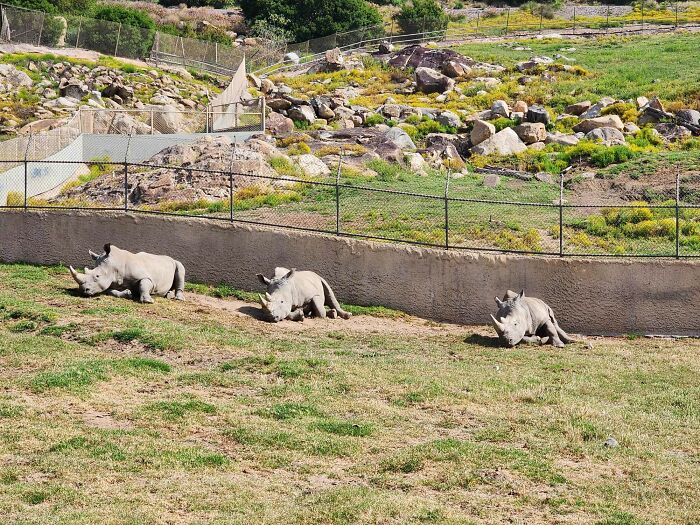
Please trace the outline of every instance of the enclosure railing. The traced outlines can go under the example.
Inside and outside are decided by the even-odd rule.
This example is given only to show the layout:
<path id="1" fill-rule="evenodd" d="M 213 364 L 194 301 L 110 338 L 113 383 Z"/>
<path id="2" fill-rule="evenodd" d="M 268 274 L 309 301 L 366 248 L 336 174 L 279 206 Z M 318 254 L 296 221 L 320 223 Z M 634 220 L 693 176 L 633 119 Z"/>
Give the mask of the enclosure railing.
<path id="1" fill-rule="evenodd" d="M 95 211 L 117 211 L 193 217 L 315 232 L 333 235 L 412 244 L 437 248 L 554 256 L 700 258 L 700 205 L 684 202 L 682 195 L 692 195 L 698 191 L 677 175 L 675 197 L 665 202 L 616 204 L 600 203 L 573 204 L 566 201 L 564 174 L 559 179 L 559 199 L 537 202 L 476 198 L 453 186 L 456 180 L 447 174 L 441 194 L 399 190 L 341 178 L 342 156 L 334 177 L 322 180 L 264 175 L 259 170 L 243 173 L 228 169 L 236 160 L 236 147 L 232 148 L 231 158 L 209 159 L 224 169 L 216 169 L 128 162 L 129 145 L 124 159 L 102 159 L 84 162 L 68 161 L 36 161 L 28 158 L 6 161 L 17 166 L 0 176 L 0 209 L 61 209 Z M 163 181 L 169 181 L 174 197 L 163 197 Z"/>

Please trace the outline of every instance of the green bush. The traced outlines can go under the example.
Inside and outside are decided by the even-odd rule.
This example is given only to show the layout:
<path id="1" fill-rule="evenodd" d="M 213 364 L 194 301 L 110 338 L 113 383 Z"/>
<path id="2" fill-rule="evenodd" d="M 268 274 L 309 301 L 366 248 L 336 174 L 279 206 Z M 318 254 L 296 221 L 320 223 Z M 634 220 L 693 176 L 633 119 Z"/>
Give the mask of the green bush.
<path id="1" fill-rule="evenodd" d="M 225 0 L 188 0 L 184 2 L 181 0 L 159 0 L 158 3 L 166 7 L 176 7 L 181 4 L 186 3 L 190 7 L 212 7 L 217 9 L 226 7 L 228 2 Z"/>
<path id="2" fill-rule="evenodd" d="M 449 19 L 442 6 L 437 0 L 413 0 L 409 3 L 405 4 L 395 17 L 398 24 L 404 33 L 411 34 L 426 31 L 436 31 L 446 29 L 449 21 Z"/>
<path id="3" fill-rule="evenodd" d="M 639 155 L 633 151 L 629 147 L 622 145 L 616 145 L 618 146 L 605 147 L 591 154 L 590 160 L 593 165 L 601 168 L 611 165 L 627 161 Z"/>
<path id="4" fill-rule="evenodd" d="M 367 35 L 362 35 L 367 38 L 378 37 L 383 33 L 381 16 L 376 8 L 371 6 L 364 0 L 240 0 L 239 4 L 248 23 L 255 24 L 263 19 L 280 25 L 280 29 L 289 33 L 297 41 L 321 37 L 337 32 L 343 32 L 369 26 L 379 26 L 375 31 L 369 30 Z"/>
<path id="5" fill-rule="evenodd" d="M 94 14 L 94 19 L 84 19 L 81 33 L 85 35 L 84 47 L 104 53 L 133 58 L 143 58 L 148 56 L 152 47 L 155 35 L 156 24 L 147 14 L 138 10 L 115 5 L 106 5 L 98 8 Z"/>
<path id="6" fill-rule="evenodd" d="M 516 121 L 505 117 L 501 117 L 492 122 L 496 129 L 496 133 L 508 127 L 513 127 L 517 125 Z"/>
<path id="7" fill-rule="evenodd" d="M 385 122 L 385 118 L 378 114 L 373 114 L 366 117 L 364 124 L 365 126 L 370 127 L 375 126 L 379 124 L 383 124 Z"/>

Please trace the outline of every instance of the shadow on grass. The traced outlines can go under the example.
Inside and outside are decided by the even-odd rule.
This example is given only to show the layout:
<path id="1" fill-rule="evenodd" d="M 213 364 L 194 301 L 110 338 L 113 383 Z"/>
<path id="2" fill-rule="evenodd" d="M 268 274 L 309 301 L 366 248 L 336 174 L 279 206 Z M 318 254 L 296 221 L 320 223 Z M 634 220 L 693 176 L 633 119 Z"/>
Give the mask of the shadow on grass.
<path id="1" fill-rule="evenodd" d="M 486 336 L 479 334 L 471 334 L 465 338 L 464 342 L 470 344 L 493 348 L 497 348 L 501 346 L 500 342 L 498 337 L 492 337 Z"/>
<path id="2" fill-rule="evenodd" d="M 272 322 L 270 318 L 261 308 L 252 306 L 247 306 L 247 305 L 239 308 L 238 310 L 239 312 L 252 318 L 259 321 Z"/>

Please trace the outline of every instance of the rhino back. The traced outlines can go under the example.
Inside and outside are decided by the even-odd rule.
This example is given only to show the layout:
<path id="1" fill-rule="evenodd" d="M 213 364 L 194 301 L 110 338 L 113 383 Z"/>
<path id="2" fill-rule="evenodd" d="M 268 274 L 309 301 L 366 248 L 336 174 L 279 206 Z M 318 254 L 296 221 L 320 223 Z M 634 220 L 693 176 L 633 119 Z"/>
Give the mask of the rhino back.
<path id="1" fill-rule="evenodd" d="M 524 300 L 526 305 L 529 309 L 533 325 L 533 329 L 538 329 L 550 320 L 550 310 L 547 304 L 540 299 L 532 297 L 525 297 Z"/>
<path id="2" fill-rule="evenodd" d="M 296 291 L 298 295 L 297 300 L 300 306 L 308 303 L 313 297 L 318 296 L 324 297 L 324 291 L 322 281 L 319 275 L 311 271 L 297 271 L 293 278 Z"/>
<path id="3" fill-rule="evenodd" d="M 129 280 L 133 284 L 143 279 L 150 279 L 153 283 L 154 287 L 152 293 L 159 295 L 165 295 L 172 288 L 175 276 L 176 266 L 176 262 L 172 257 L 161 255 L 155 255 L 143 252 L 135 254 L 125 252 L 124 264 L 125 280 Z"/>

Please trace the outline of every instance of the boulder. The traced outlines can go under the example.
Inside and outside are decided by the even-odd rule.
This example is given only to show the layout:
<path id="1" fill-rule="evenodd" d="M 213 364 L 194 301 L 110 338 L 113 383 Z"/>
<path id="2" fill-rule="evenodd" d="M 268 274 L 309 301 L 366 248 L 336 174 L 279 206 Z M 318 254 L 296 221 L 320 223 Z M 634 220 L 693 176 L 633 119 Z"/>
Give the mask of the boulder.
<path id="1" fill-rule="evenodd" d="M 77 100 L 82 100 L 82 98 L 88 95 L 89 91 L 86 85 L 85 85 L 80 81 L 76 79 L 71 79 L 64 87 L 60 89 L 60 95 Z"/>
<path id="2" fill-rule="evenodd" d="M 393 127 L 388 130 L 385 135 L 386 140 L 390 141 L 403 150 L 416 150 L 416 145 L 410 137 L 404 130 L 399 127 Z"/>
<path id="3" fill-rule="evenodd" d="M 153 116 L 153 125 L 154 129 L 163 134 L 173 134 L 182 131 L 182 114 L 178 111 L 176 107 L 169 105 L 161 106 L 158 111 L 154 111 Z"/>
<path id="4" fill-rule="evenodd" d="M 601 142 L 606 146 L 621 145 L 625 144 L 625 138 L 621 131 L 615 128 L 609 127 L 602 127 L 593 129 L 586 134 L 585 138 L 592 141 Z"/>
<path id="5" fill-rule="evenodd" d="M 444 111 L 437 116 L 436 120 L 444 126 L 454 128 L 461 128 L 462 124 L 460 117 L 454 113 L 450 111 Z"/>
<path id="6" fill-rule="evenodd" d="M 305 154 L 294 157 L 294 159 L 305 175 L 313 177 L 328 176 L 331 172 L 324 162 L 312 154 Z"/>
<path id="7" fill-rule="evenodd" d="M 453 146 L 454 148 L 460 156 L 468 156 L 469 152 L 469 148 L 471 145 L 468 139 L 465 135 L 459 135 L 443 133 L 430 133 L 425 138 L 425 145 L 428 150 L 443 152 L 450 146 Z"/>
<path id="8" fill-rule="evenodd" d="M 518 137 L 526 144 L 531 144 L 544 141 L 547 137 L 547 133 L 545 125 L 541 123 L 531 123 L 523 123 L 515 127 L 514 130 Z"/>
<path id="9" fill-rule="evenodd" d="M 620 131 L 624 129 L 624 125 L 619 116 L 612 114 L 599 117 L 592 118 L 584 120 L 575 125 L 572 129 L 577 132 L 587 133 L 596 128 L 613 128 Z"/>
<path id="10" fill-rule="evenodd" d="M 592 105 L 591 101 L 586 100 L 572 104 L 567 106 L 565 110 L 566 113 L 571 115 L 578 116 L 582 114 L 588 110 Z"/>
<path id="11" fill-rule="evenodd" d="M 681 123 L 686 122 L 696 126 L 700 126 L 700 111 L 689 109 L 684 109 L 677 112 L 676 115 L 677 118 Z"/>
<path id="12" fill-rule="evenodd" d="M 316 115 L 312 107 L 307 105 L 303 105 L 301 106 L 295 106 L 291 107 L 288 111 L 288 117 L 296 121 L 304 122 L 308 124 L 313 124 L 316 118 Z"/>
<path id="13" fill-rule="evenodd" d="M 266 119 L 266 128 L 273 136 L 284 136 L 293 132 L 295 128 L 293 120 L 275 112 L 271 112 Z"/>
<path id="14" fill-rule="evenodd" d="M 572 146 L 578 144 L 579 138 L 574 135 L 569 135 L 557 133 L 548 133 L 545 140 L 545 144 L 557 144 L 565 146 Z"/>
<path id="15" fill-rule="evenodd" d="M 654 127 L 665 140 L 673 142 L 691 137 L 692 133 L 688 128 L 671 123 L 659 123 L 654 125 Z"/>
<path id="16" fill-rule="evenodd" d="M 624 124 L 624 129 L 622 130 L 626 133 L 633 134 L 639 133 L 640 129 L 636 124 L 629 122 Z"/>
<path id="17" fill-rule="evenodd" d="M 339 48 L 335 48 L 326 51 L 324 56 L 325 64 L 325 70 L 330 71 L 338 71 L 345 68 L 345 60 Z"/>
<path id="18" fill-rule="evenodd" d="M 539 172 L 535 174 L 535 179 L 541 182 L 552 184 L 554 181 L 551 173 L 546 172 Z"/>
<path id="19" fill-rule="evenodd" d="M 379 44 L 378 52 L 381 54 L 388 54 L 392 53 L 395 49 L 395 47 L 392 43 L 385 41 L 384 41 Z"/>
<path id="20" fill-rule="evenodd" d="M 602 109 L 606 107 L 615 103 L 615 99 L 608 97 L 603 97 L 599 102 L 591 106 L 586 110 L 580 114 L 580 119 L 587 119 L 599 117 L 601 114 Z"/>
<path id="21" fill-rule="evenodd" d="M 119 97 L 123 101 L 127 101 L 131 99 L 133 95 L 133 89 L 125 86 L 120 81 L 116 81 L 111 84 L 105 87 L 101 92 L 101 96 L 104 98 L 112 98 Z M 165 104 L 172 102 L 171 100 L 167 99 L 167 97 L 162 97 Z M 154 103 L 159 103 L 157 102 L 151 102 Z"/>
<path id="22" fill-rule="evenodd" d="M 252 73 L 248 73 L 247 77 L 250 83 L 255 88 L 259 90 L 261 89 L 261 79 L 256 75 Z"/>
<path id="23" fill-rule="evenodd" d="M 470 149 L 473 153 L 481 155 L 499 154 L 505 156 L 520 153 L 527 149 L 526 145 L 523 143 L 513 129 L 509 128 L 505 128 L 491 137 Z"/>
<path id="24" fill-rule="evenodd" d="M 411 171 L 421 174 L 425 174 L 425 169 L 427 168 L 427 164 L 425 160 L 421 154 L 417 153 L 409 153 L 405 156 L 407 164 Z"/>
<path id="25" fill-rule="evenodd" d="M 284 98 L 276 98 L 268 101 L 267 106 L 274 111 L 282 111 L 290 109 L 292 107 L 292 103 L 288 100 Z"/>
<path id="26" fill-rule="evenodd" d="M 32 87 L 33 83 L 31 77 L 11 64 L 0 64 L 0 76 L 3 82 L 4 83 L 13 88 Z"/>
<path id="27" fill-rule="evenodd" d="M 540 151 L 546 148 L 547 145 L 543 142 L 534 142 L 536 143 L 528 144 L 527 146 L 529 150 L 536 151 Z"/>
<path id="28" fill-rule="evenodd" d="M 330 108 L 330 106 L 324 103 L 319 103 L 316 109 L 316 112 L 319 118 L 328 120 L 332 120 L 335 116 L 335 112 Z"/>
<path id="29" fill-rule="evenodd" d="M 500 183 L 500 176 L 496 174 L 485 174 L 483 180 L 483 185 L 486 187 L 493 188 L 497 187 Z"/>
<path id="30" fill-rule="evenodd" d="M 649 99 L 644 96 L 640 96 L 636 98 L 636 104 L 638 109 L 641 109 L 645 107 L 649 104 Z"/>
<path id="31" fill-rule="evenodd" d="M 655 107 L 654 108 L 650 102 L 642 109 L 640 114 L 638 118 L 638 123 L 643 126 L 644 125 L 652 123 L 652 124 L 669 120 L 672 120 L 675 116 L 670 113 L 668 113 Z"/>
<path id="32" fill-rule="evenodd" d="M 501 100 L 494 101 L 490 110 L 491 110 L 492 115 L 497 116 L 501 116 L 507 118 L 510 116 L 510 109 L 508 105 L 505 101 Z"/>
<path id="33" fill-rule="evenodd" d="M 454 80 L 433 69 L 424 67 L 420 67 L 415 70 L 416 88 L 417 90 L 424 93 L 441 93 L 452 90 L 455 84 Z"/>
<path id="34" fill-rule="evenodd" d="M 494 125 L 488 122 L 480 120 L 475 120 L 472 129 L 470 133 L 470 140 L 473 145 L 477 145 L 483 142 L 491 137 L 496 134 L 496 130 Z"/>
<path id="35" fill-rule="evenodd" d="M 526 119 L 528 122 L 541 123 L 546 125 L 550 123 L 550 118 L 549 114 L 545 108 L 541 106 L 534 105 L 529 107 L 526 115 Z"/>
<path id="36" fill-rule="evenodd" d="M 492 64 L 478 62 L 451 49 L 438 49 L 426 47 L 422 45 L 410 45 L 403 48 L 392 55 L 389 60 L 389 65 L 402 69 L 425 67 L 441 71 L 445 68 L 448 62 L 453 62 L 466 71 L 469 69 L 480 69 L 495 73 L 501 72 L 505 70 L 503 66 Z"/>
<path id="37" fill-rule="evenodd" d="M 270 80 L 266 78 L 263 78 L 260 82 L 260 89 L 263 94 L 269 94 L 273 92 L 275 88 L 275 84 Z"/>
<path id="38" fill-rule="evenodd" d="M 298 54 L 294 52 L 290 52 L 285 54 L 283 59 L 285 63 L 299 64 L 300 62 L 300 58 Z"/>
<path id="39" fill-rule="evenodd" d="M 526 102 L 519 100 L 514 105 L 512 109 L 512 113 L 519 113 L 526 114 L 528 110 L 528 106 Z"/>
<path id="40" fill-rule="evenodd" d="M 442 68 L 442 72 L 449 77 L 454 78 L 462 77 L 472 69 L 468 66 L 455 60 L 448 60 L 443 64 Z"/>

